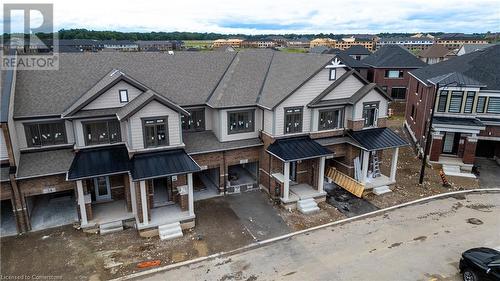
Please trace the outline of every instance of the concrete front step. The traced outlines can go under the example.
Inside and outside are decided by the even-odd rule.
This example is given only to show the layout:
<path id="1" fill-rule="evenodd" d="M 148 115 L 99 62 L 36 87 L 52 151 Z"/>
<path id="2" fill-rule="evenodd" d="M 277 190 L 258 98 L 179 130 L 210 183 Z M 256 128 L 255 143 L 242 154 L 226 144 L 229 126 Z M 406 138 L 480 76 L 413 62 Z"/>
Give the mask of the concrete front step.
<path id="1" fill-rule="evenodd" d="M 119 221 L 115 221 L 99 225 L 99 232 L 101 235 L 123 231 L 123 223 L 120 219 Z"/>
<path id="2" fill-rule="evenodd" d="M 174 223 L 159 226 L 158 229 L 159 235 L 161 240 L 168 240 L 180 237 L 184 236 L 183 235 L 182 229 L 179 221 Z"/>
<path id="3" fill-rule="evenodd" d="M 372 192 L 376 195 L 380 195 L 391 192 L 393 191 L 388 187 L 390 186 L 379 186 L 381 187 L 376 187 L 372 189 Z"/>
<path id="4" fill-rule="evenodd" d="M 301 213 L 306 214 L 310 214 L 316 212 L 320 210 L 316 202 L 313 198 L 308 198 L 310 199 L 304 199 L 297 201 L 297 208 Z"/>
<path id="5" fill-rule="evenodd" d="M 442 165 L 442 168 L 445 175 L 450 176 L 456 176 L 472 178 L 476 178 L 477 177 L 473 174 L 468 172 L 463 172 L 458 165 Z"/>

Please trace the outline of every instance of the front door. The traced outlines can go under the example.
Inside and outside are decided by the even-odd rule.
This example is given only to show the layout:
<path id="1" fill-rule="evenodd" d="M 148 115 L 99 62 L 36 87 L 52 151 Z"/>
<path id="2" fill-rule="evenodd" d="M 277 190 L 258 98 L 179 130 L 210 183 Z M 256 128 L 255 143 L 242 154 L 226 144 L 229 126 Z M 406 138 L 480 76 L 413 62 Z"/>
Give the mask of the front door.
<path id="1" fill-rule="evenodd" d="M 104 201 L 111 200 L 111 195 L 109 177 L 105 176 L 107 177 L 98 177 L 94 178 L 94 189 L 96 201 Z"/>
<path id="2" fill-rule="evenodd" d="M 163 206 L 170 204 L 171 204 L 171 195 L 169 192 L 169 185 L 171 185 L 170 178 L 171 177 L 164 177 L 166 178 L 161 178 L 153 179 L 153 199 L 154 207 L 158 207 Z"/>
<path id="3" fill-rule="evenodd" d="M 457 154 L 460 138 L 460 133 L 450 132 L 446 132 L 444 136 L 442 153 L 447 154 Z"/>
<path id="4" fill-rule="evenodd" d="M 297 180 L 297 162 L 293 161 L 295 162 L 290 162 L 290 164 L 289 177 L 291 181 L 296 182 Z"/>

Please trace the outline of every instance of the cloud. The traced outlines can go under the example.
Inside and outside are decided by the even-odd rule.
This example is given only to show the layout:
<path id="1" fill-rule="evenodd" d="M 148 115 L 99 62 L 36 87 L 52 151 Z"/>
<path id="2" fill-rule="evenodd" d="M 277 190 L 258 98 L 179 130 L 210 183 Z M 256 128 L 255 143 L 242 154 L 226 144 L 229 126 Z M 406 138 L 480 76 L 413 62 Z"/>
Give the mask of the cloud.
<path id="1" fill-rule="evenodd" d="M 97 30 L 144 31 L 183 31 L 255 34 L 264 33 L 353 33 L 406 32 L 433 31 L 456 32 L 475 32 L 498 31 L 500 24 L 500 0 L 454 0 L 452 4 L 445 0 L 418 1 L 410 0 L 315 0 L 301 1 L 279 0 L 253 0 L 249 1 L 215 0 L 168 1 L 156 0 L 138 1 L 94 0 L 78 1 L 54 0 L 55 28 L 84 28 Z M 46 0 L 31 0 L 35 2 L 46 2 Z M 18 0 L 12 0 L 8 2 L 22 2 Z"/>

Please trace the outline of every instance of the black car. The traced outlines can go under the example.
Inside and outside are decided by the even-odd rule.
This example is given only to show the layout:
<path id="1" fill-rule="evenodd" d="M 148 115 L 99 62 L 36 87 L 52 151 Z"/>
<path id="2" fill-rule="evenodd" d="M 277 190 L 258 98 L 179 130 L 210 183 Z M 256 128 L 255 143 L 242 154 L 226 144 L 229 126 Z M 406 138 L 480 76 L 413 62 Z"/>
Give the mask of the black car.
<path id="1" fill-rule="evenodd" d="M 500 281 L 500 252 L 496 250 L 488 248 L 474 248 L 464 252 L 460 261 L 459 266 L 464 281 L 481 281 L 483 280 Z"/>

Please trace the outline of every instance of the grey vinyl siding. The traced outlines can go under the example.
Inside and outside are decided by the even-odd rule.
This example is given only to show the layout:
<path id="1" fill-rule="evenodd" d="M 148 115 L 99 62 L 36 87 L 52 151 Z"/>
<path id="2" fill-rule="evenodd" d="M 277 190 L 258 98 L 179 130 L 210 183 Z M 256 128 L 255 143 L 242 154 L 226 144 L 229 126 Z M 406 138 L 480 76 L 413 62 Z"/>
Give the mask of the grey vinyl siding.
<path id="1" fill-rule="evenodd" d="M 322 99 L 325 100 L 330 100 L 335 99 L 346 98 L 350 97 L 358 90 L 362 87 L 364 86 L 362 82 L 360 82 L 357 78 L 352 75 L 349 77 L 339 85 L 331 92 Z"/>
<path id="2" fill-rule="evenodd" d="M 119 90 L 127 90 L 128 94 L 128 101 L 130 102 L 135 98 L 143 92 L 124 81 L 121 81 L 102 94 L 83 108 L 84 110 L 91 109 L 95 109 L 112 108 L 121 107 L 127 104 L 126 102 L 124 103 L 120 102 Z"/>
<path id="3" fill-rule="evenodd" d="M 142 118 L 154 117 L 161 116 L 168 116 L 168 128 L 169 146 L 174 146 L 181 145 L 180 126 L 180 114 L 156 101 L 152 101 L 137 112 L 129 118 L 130 128 L 131 131 L 130 142 L 133 150 L 139 150 L 144 149 L 144 138 L 142 122 Z"/>
<path id="4" fill-rule="evenodd" d="M 272 135 L 273 133 L 273 121 L 274 117 L 273 116 L 274 112 L 269 110 L 263 110 L 264 126 L 263 131 L 265 131 L 267 133 Z"/>

